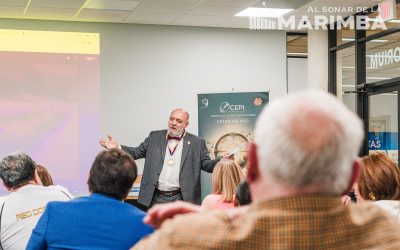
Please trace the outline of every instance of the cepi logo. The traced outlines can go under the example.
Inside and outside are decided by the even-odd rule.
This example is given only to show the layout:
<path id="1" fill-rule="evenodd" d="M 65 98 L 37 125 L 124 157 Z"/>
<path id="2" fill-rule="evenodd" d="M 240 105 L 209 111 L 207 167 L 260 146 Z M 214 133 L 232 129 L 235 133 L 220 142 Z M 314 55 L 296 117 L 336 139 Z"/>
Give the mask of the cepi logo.
<path id="1" fill-rule="evenodd" d="M 221 113 L 225 113 L 231 111 L 245 111 L 245 107 L 244 105 L 240 105 L 234 104 L 232 105 L 227 102 L 223 102 L 220 106 L 220 108 L 219 108 Z"/>

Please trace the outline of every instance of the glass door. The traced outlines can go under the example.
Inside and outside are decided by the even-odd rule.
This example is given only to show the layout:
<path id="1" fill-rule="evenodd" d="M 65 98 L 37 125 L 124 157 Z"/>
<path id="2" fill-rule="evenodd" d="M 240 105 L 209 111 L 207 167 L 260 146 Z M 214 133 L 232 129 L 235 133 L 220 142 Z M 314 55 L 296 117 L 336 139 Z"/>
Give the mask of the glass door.
<path id="1" fill-rule="evenodd" d="M 368 153 L 370 154 L 374 152 L 384 152 L 394 161 L 398 164 L 398 155 L 399 149 L 398 145 L 399 137 L 399 124 L 398 120 L 399 108 L 399 87 L 393 86 L 391 89 L 379 90 L 379 88 L 374 88 L 370 91 L 367 92 L 368 100 L 368 136 L 367 134 L 368 142 Z"/>

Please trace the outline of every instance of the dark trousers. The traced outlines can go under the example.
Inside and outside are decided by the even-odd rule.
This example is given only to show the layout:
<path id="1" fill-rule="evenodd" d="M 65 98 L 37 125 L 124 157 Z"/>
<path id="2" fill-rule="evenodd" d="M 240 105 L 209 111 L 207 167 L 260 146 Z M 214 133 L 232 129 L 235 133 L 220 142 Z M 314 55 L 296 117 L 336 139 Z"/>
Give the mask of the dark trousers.
<path id="1" fill-rule="evenodd" d="M 152 201 L 149 207 L 150 208 L 156 204 L 159 204 L 173 202 L 179 200 L 183 200 L 182 193 L 178 193 L 174 195 L 168 195 L 161 193 L 156 189 L 153 196 Z"/>

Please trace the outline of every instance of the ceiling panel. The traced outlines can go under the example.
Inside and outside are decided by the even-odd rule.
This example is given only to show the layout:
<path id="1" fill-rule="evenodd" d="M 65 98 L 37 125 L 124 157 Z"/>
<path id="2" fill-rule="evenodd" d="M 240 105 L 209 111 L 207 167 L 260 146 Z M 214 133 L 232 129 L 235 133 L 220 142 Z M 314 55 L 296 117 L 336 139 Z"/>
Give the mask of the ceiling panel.
<path id="1" fill-rule="evenodd" d="M 186 14 L 193 15 L 216 16 L 231 17 L 240 12 L 244 8 L 240 7 L 231 7 L 213 6 L 198 6 L 188 11 Z"/>
<path id="2" fill-rule="evenodd" d="M 45 8 L 64 8 L 68 9 L 79 8 L 84 4 L 85 0 L 32 0 L 30 4 L 30 7 Z"/>
<path id="3" fill-rule="evenodd" d="M 98 9 L 117 10 L 132 10 L 142 2 L 137 1 L 127 0 L 90 0 L 86 6 L 85 4 L 85 8 L 92 9 Z"/>
<path id="4" fill-rule="evenodd" d="M 145 1 L 147 2 L 142 2 L 135 10 L 135 12 L 150 13 L 172 14 L 183 14 L 193 7 L 195 7 L 195 5 L 191 4 L 173 3 L 155 2 L 149 2 Z"/>
<path id="5" fill-rule="evenodd" d="M 123 22 L 124 18 L 125 18 L 132 12 L 126 11 L 105 10 L 89 9 L 83 9 L 79 14 L 79 16 L 75 19 L 81 21 L 103 22 L 115 22 L 120 23 L 118 22 Z"/>
<path id="6" fill-rule="evenodd" d="M 141 13 L 134 13 L 130 15 L 124 20 L 124 21 L 136 23 L 141 23 L 160 24 L 169 24 L 173 21 L 179 17 L 179 15 L 167 14 L 161 14 Z"/>
<path id="7" fill-rule="evenodd" d="M 26 6 L 26 5 L 28 1 L 29 0 L 0 0 L 0 6 Z"/>
<path id="8" fill-rule="evenodd" d="M 49 20 L 69 20 L 73 18 L 76 12 L 76 9 L 68 9 L 64 8 L 60 9 L 54 8 L 29 8 L 25 15 L 28 18 L 40 19 Z"/>
<path id="9" fill-rule="evenodd" d="M 145 0 L 141 2 L 147 1 L 145 2 L 155 2 L 167 4 L 187 4 L 192 5 L 197 4 L 203 1 L 201 0 Z"/>
<path id="10" fill-rule="evenodd" d="M 197 26 L 201 26 L 216 27 L 223 22 L 225 18 L 224 17 L 212 16 L 189 15 L 188 15 L 183 15 L 177 19 L 172 23 L 175 25 L 182 25 Z"/>
<path id="11" fill-rule="evenodd" d="M 6 6 L 1 6 L 0 9 L 0 16 L 4 17 L 8 17 L 13 18 L 11 17 L 21 16 L 24 11 L 24 7 L 20 7 Z"/>
<path id="12" fill-rule="evenodd" d="M 327 0 L 316 0 L 309 3 L 312 0 L 266 0 L 262 1 L 258 0 L 34 0 L 30 1 L 26 0 L 0 0 L 0 18 L 19 18 L 26 19 L 33 18 L 48 20 L 62 20 L 100 22 L 131 23 L 140 23 L 172 25 L 194 25 L 215 27 L 216 25 L 220 27 L 249 28 L 249 18 L 235 17 L 234 15 L 247 7 L 256 6 L 262 7 L 264 1 L 266 6 L 273 6 L 275 7 L 290 4 L 303 7 L 298 8 L 294 11 L 286 16 L 294 15 L 299 18 L 304 15 L 308 15 L 312 17 L 316 14 L 307 10 L 312 3 L 313 8 L 321 9 L 324 7 L 350 7 L 363 6 L 370 7 L 377 4 L 377 0 L 353 0 L 349 1 Z M 21 8 L 25 8 L 26 5 L 27 15 L 23 15 Z M 76 13 L 80 13 L 77 18 L 74 17 Z M 346 13 L 342 16 L 345 16 L 353 13 Z M 69 14 L 74 12 L 74 16 Z"/>
<path id="13" fill-rule="evenodd" d="M 257 0 L 204 0 L 199 3 L 199 6 L 221 6 L 240 7 L 245 8 L 250 6 L 260 1 Z"/>

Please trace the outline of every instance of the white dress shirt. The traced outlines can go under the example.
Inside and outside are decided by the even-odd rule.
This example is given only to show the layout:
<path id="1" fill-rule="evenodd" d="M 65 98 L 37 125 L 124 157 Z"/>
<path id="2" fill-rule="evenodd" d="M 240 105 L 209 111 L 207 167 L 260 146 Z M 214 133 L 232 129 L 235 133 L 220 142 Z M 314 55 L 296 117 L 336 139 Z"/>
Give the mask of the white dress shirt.
<path id="1" fill-rule="evenodd" d="M 181 161 L 183 145 L 183 137 L 180 141 L 174 140 L 169 140 L 166 149 L 164 161 L 162 170 L 158 181 L 157 188 L 162 191 L 171 191 L 176 190 L 180 188 L 179 179 Z M 169 147 L 173 148 L 178 143 L 175 150 L 171 156 L 169 149 Z"/>

